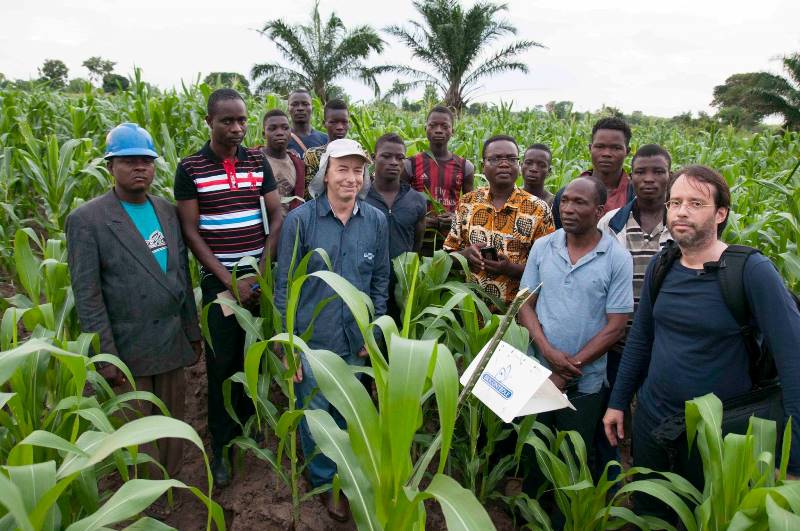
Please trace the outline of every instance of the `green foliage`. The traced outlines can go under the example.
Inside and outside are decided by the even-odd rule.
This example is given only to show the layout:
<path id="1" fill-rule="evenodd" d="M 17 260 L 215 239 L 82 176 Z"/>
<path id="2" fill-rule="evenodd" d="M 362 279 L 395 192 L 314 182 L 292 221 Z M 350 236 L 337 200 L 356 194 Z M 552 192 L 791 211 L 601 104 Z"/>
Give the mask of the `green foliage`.
<path id="1" fill-rule="evenodd" d="M 39 69 L 39 74 L 41 77 L 42 81 L 46 82 L 51 89 L 60 89 L 65 87 L 67 83 L 68 69 L 63 61 L 55 59 L 46 59 L 43 64 Z"/>
<path id="2" fill-rule="evenodd" d="M 381 53 L 385 43 L 371 26 L 359 26 L 349 30 L 334 12 L 323 23 L 317 1 L 311 12 L 310 23 L 293 25 L 282 19 L 269 20 L 259 32 L 270 39 L 284 58 L 282 62 L 255 64 L 252 68 L 250 75 L 258 84 L 255 90 L 259 93 L 273 92 L 286 95 L 295 88 L 307 88 L 324 103 L 334 96 L 332 92 L 335 80 L 343 78 L 356 78 L 371 87 L 376 95 L 380 92 L 376 77 L 388 67 L 369 67 L 364 62 L 372 52 Z"/>
<path id="3" fill-rule="evenodd" d="M 235 89 L 245 94 L 250 95 L 250 90 L 249 81 L 243 74 L 235 72 L 212 72 L 205 77 L 203 81 L 206 84 L 213 87 L 226 87 Z"/>
<path id="4" fill-rule="evenodd" d="M 171 488 L 189 489 L 209 510 L 208 529 L 213 521 L 219 530 L 225 528 L 223 509 L 210 499 L 212 484 L 208 461 L 199 436 L 188 424 L 165 416 L 137 417 L 131 414 L 133 401 L 149 401 L 164 415 L 170 415 L 163 402 L 151 392 L 133 390 L 117 396 L 96 369 L 96 363 L 110 363 L 120 368 L 130 382 L 134 381 L 127 367 L 116 357 L 106 354 L 89 357 L 90 349 L 97 351 L 100 345 L 96 335 L 78 332 L 63 241 L 59 239 L 40 240 L 33 230 L 17 229 L 14 240 L 14 259 L 21 292 L 5 301 L 9 306 L 0 319 L 0 484 L 3 494 L 0 504 L 0 527 L 28 529 L 96 529 L 129 520 L 135 517 Z M 187 439 L 203 452 L 208 480 L 208 494 L 175 480 L 137 477 L 155 468 L 167 473 L 147 455 L 137 451 L 137 446 L 167 437 Z M 125 483 L 114 495 L 98 490 L 98 484 L 110 474 L 119 474 Z"/>
<path id="5" fill-rule="evenodd" d="M 410 76 L 416 84 L 439 87 L 444 104 L 460 111 L 465 107 L 480 80 L 504 71 L 528 72 L 527 64 L 517 57 L 533 47 L 543 47 L 540 43 L 529 40 L 516 41 L 497 51 L 488 52 L 487 48 L 499 37 L 516 34 L 516 28 L 508 21 L 499 19 L 500 14 L 508 9 L 506 5 L 480 1 L 466 11 L 457 0 L 420 0 L 413 3 L 421 18 L 422 22 L 410 21 L 410 28 L 396 25 L 386 28 L 387 32 L 396 37 L 411 50 L 412 56 L 433 68 L 433 73 L 406 66 L 394 69 L 399 73 Z"/>
<path id="6" fill-rule="evenodd" d="M 764 118 L 771 115 L 780 115 L 783 119 L 785 128 L 796 131 L 800 130 L 800 52 L 784 56 L 781 61 L 787 77 L 765 72 L 737 73 L 727 78 L 724 84 L 714 87 L 712 105 L 719 107 L 719 116 L 729 123 L 749 127 L 756 125 Z"/>
<path id="7" fill-rule="evenodd" d="M 96 83 L 100 82 L 106 76 L 112 73 L 116 64 L 114 61 L 104 59 L 99 56 L 92 56 L 84 61 L 82 64 L 88 71 L 90 80 Z"/>

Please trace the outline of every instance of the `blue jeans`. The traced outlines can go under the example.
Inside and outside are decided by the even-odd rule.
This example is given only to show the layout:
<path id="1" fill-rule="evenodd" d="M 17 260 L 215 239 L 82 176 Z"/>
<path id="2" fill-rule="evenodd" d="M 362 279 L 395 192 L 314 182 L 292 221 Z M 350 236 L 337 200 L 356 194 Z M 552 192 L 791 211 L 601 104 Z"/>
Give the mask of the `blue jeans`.
<path id="1" fill-rule="evenodd" d="M 314 488 L 331 482 L 337 470 L 334 462 L 320 452 L 306 463 L 309 480 Z M 296 407 L 302 408 L 306 400 L 318 386 L 310 366 L 305 357 L 301 355 L 303 378 L 301 382 L 295 384 L 296 402 Z M 340 428 L 346 429 L 346 423 L 344 419 L 319 390 L 310 400 L 306 409 L 320 409 L 329 412 Z M 316 449 L 316 444 L 310 432 L 307 421 L 304 416 L 299 426 L 302 449 L 307 461 Z M 353 354 L 342 357 L 347 364 L 357 366 L 363 366 L 366 359 Z"/>

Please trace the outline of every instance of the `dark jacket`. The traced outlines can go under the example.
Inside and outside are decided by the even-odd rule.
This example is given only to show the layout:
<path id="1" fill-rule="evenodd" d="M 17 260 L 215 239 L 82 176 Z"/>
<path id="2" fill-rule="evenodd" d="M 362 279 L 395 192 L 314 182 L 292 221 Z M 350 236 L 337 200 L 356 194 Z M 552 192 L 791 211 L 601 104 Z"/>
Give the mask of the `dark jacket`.
<path id="1" fill-rule="evenodd" d="M 136 377 L 164 373 L 189 364 L 196 358 L 190 343 L 201 339 L 195 302 L 189 275 L 187 254 L 174 205 L 160 198 L 148 196 L 160 223 L 168 246 L 167 271 L 163 272 L 141 235 L 112 190 L 82 205 L 68 216 L 66 224 L 68 259 L 76 307 L 83 332 L 99 333 L 101 352 L 115 354 L 124 361 Z"/>

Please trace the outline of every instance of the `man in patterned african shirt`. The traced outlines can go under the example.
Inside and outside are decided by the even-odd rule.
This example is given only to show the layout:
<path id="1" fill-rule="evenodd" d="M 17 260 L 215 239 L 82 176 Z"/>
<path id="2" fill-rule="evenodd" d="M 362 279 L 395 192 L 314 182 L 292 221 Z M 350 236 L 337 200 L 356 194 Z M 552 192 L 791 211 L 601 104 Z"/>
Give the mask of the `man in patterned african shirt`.
<path id="1" fill-rule="evenodd" d="M 482 152 L 485 176 L 490 185 L 462 195 L 457 208 L 450 232 L 444 244 L 445 251 L 457 251 L 466 258 L 478 282 L 486 292 L 508 304 L 516 295 L 529 252 L 535 240 L 554 231 L 554 226 L 551 211 L 545 202 L 517 187 L 516 180 L 519 174 L 519 150 L 515 139 L 503 134 L 486 139 Z M 487 248 L 494 248 L 496 256 Z"/>

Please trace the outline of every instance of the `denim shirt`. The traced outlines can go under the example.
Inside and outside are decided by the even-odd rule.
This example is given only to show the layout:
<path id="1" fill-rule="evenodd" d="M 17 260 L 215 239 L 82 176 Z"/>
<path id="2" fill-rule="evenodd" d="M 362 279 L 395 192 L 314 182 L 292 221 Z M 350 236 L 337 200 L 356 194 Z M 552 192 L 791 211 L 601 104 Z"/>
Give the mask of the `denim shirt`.
<path id="1" fill-rule="evenodd" d="M 388 246 L 389 239 L 386 219 L 382 212 L 358 198 L 353 213 L 345 225 L 335 216 L 325 194 L 289 212 L 282 226 L 278 255 L 278 267 L 275 292 L 275 303 L 285 322 L 288 276 L 296 235 L 298 239 L 296 264 L 304 255 L 317 248 L 325 249 L 330 259 L 333 271 L 347 280 L 372 300 L 376 317 L 385 315 L 390 269 Z M 365 343 L 354 317 L 342 299 L 336 296 L 324 308 L 314 321 L 313 335 L 307 343 L 312 349 L 326 349 L 343 356 L 357 353 Z M 321 279 L 311 276 L 302 285 L 295 323 L 295 334 L 301 335 L 310 323 L 317 305 L 323 300 L 337 294 Z M 308 264 L 307 274 L 329 269 L 318 253 L 314 253 Z"/>

